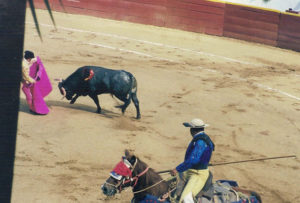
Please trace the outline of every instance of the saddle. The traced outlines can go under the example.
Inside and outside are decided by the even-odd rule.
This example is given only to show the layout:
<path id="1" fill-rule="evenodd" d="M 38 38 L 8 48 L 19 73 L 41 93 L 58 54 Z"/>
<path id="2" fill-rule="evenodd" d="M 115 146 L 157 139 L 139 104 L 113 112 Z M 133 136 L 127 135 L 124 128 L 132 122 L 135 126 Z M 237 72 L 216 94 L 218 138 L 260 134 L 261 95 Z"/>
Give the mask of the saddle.
<path id="1" fill-rule="evenodd" d="M 182 181 L 182 182 L 178 184 L 176 179 L 175 176 L 173 180 L 172 178 L 169 182 L 169 187 L 170 187 L 169 191 L 172 191 L 169 197 L 170 202 L 178 202 L 182 192 L 183 192 L 184 188 L 186 183 Z M 211 172 L 209 170 L 209 175 L 204 186 L 201 191 L 197 194 L 195 198 L 198 199 L 201 197 L 205 197 L 205 198 L 210 200 L 212 199 L 214 195 L 213 182 L 213 176 Z"/>
<path id="2" fill-rule="evenodd" d="M 202 190 L 196 197 L 196 201 L 194 202 L 201 203 L 253 203 L 259 203 L 262 201 L 254 195 L 256 194 L 247 194 L 240 190 L 236 181 L 228 180 L 219 180 L 214 183 L 213 183 L 209 186 L 208 190 Z"/>
<path id="3" fill-rule="evenodd" d="M 211 172 L 209 170 L 209 175 L 207 180 L 202 190 L 196 195 L 196 199 L 199 199 L 200 197 L 204 197 L 210 200 L 212 199 L 214 195 L 213 180 L 213 176 Z"/>
<path id="4" fill-rule="evenodd" d="M 197 203 L 233 203 L 231 202 L 238 203 L 257 203 L 261 202 L 257 197 L 252 194 L 251 195 L 247 195 L 242 191 L 238 189 L 238 185 L 236 181 L 228 180 L 217 180 L 217 181 L 213 183 L 213 176 L 211 172 L 209 172 L 209 176 L 203 188 L 196 196 L 194 200 Z M 169 198 L 170 202 L 177 202 L 180 200 L 175 197 L 180 197 L 181 194 L 184 188 L 185 187 L 179 188 L 177 186 L 176 192 L 176 196 L 174 191 Z M 173 190 L 177 185 L 174 186 L 173 184 Z M 180 190 L 182 191 L 178 191 L 178 189 Z"/>

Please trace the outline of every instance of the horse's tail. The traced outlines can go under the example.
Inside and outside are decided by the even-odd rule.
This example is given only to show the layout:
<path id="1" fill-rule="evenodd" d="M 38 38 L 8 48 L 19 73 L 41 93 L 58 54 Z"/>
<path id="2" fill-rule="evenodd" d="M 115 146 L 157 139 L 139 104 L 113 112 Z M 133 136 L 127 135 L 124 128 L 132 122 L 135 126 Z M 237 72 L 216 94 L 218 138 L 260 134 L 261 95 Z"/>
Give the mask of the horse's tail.
<path id="1" fill-rule="evenodd" d="M 236 191 L 246 195 L 246 196 L 251 197 L 251 196 L 256 198 L 256 200 L 260 203 L 262 203 L 261 197 L 260 196 L 257 192 L 250 190 L 243 189 L 238 187 L 232 187 L 232 189 L 234 189 Z"/>
<path id="2" fill-rule="evenodd" d="M 257 192 L 253 191 L 250 191 L 251 196 L 253 196 L 260 202 L 258 203 L 262 203 L 262 201 L 260 196 Z"/>

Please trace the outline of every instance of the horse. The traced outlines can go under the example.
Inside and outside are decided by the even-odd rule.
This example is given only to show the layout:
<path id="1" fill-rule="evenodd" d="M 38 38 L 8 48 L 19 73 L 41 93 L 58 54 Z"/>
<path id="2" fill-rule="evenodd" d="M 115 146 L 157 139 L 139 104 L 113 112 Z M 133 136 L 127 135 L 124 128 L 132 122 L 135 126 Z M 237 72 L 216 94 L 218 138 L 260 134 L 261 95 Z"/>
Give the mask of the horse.
<path id="1" fill-rule="evenodd" d="M 136 156 L 125 149 L 125 154 L 110 174 L 110 176 L 101 187 L 103 194 L 107 196 L 114 196 L 117 192 L 121 192 L 124 188 L 131 187 L 134 196 L 131 201 L 131 203 L 137 203 L 156 202 L 165 203 L 176 202 L 176 199 L 172 197 L 176 188 L 177 181 L 176 177 L 164 179 L 154 170 Z M 210 173 L 208 180 L 200 193 L 195 198 L 197 203 L 233 203 L 231 202 L 240 203 L 262 203 L 261 198 L 258 193 L 252 191 L 239 188 L 236 182 L 234 181 L 219 180 L 212 184 L 212 174 Z"/>

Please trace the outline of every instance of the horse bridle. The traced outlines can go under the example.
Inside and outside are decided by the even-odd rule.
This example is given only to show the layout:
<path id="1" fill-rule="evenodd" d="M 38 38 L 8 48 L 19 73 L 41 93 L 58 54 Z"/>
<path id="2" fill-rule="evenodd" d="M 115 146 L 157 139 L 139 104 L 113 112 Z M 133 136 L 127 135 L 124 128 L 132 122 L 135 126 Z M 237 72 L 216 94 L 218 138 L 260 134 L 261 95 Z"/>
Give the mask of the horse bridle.
<path id="1" fill-rule="evenodd" d="M 122 190 L 122 186 L 123 186 L 129 183 L 130 186 L 134 188 L 135 187 L 137 183 L 139 178 L 148 172 L 149 168 L 148 166 L 146 169 L 137 175 L 133 177 L 127 177 L 123 176 L 123 177 L 118 184 L 115 185 L 110 183 L 105 182 L 105 184 L 109 185 L 113 187 L 117 190 L 119 191 L 119 194 Z M 136 159 L 134 164 L 133 165 L 130 170 L 132 171 L 130 172 L 133 172 L 136 166 L 138 160 Z M 129 163 L 131 163 L 125 158 L 122 159 L 126 161 Z M 113 176 L 112 178 L 114 178 Z M 135 184 L 132 184 L 133 183 Z"/>

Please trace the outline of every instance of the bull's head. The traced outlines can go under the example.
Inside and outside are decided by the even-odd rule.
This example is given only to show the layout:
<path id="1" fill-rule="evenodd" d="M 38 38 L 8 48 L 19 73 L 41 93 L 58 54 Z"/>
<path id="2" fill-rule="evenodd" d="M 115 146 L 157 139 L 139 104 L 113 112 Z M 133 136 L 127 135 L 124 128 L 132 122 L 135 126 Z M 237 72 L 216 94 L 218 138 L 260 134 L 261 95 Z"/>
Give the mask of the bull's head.
<path id="1" fill-rule="evenodd" d="M 66 86 L 65 88 L 64 82 L 65 82 L 62 78 L 58 84 L 58 89 L 59 87 L 60 92 L 63 96 L 63 98 L 65 97 L 68 99 L 66 100 L 71 100 L 73 97 L 75 93 L 72 92 L 74 91 L 70 91 Z"/>

